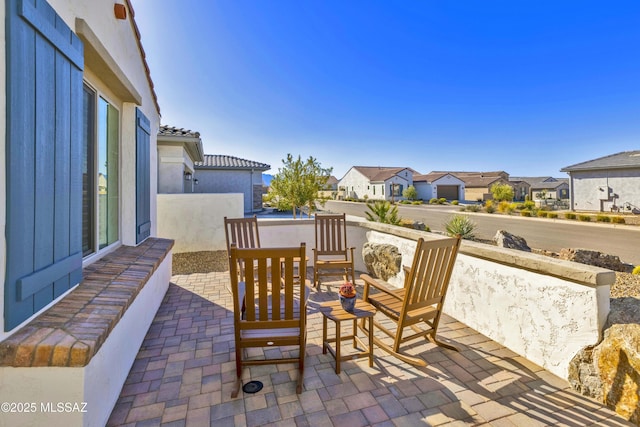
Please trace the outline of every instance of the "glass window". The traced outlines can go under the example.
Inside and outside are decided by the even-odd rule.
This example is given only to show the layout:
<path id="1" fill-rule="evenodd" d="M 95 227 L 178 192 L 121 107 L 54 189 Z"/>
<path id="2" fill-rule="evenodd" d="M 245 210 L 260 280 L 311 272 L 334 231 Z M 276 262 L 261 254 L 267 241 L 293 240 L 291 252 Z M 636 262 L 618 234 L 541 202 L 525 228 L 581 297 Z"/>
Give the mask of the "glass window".
<path id="1" fill-rule="evenodd" d="M 98 96 L 92 89 L 85 85 L 84 90 L 84 104 L 83 109 L 85 120 L 84 130 L 83 181 L 83 255 L 88 255 L 115 243 L 119 238 L 119 113 L 110 103 L 103 98 Z"/>

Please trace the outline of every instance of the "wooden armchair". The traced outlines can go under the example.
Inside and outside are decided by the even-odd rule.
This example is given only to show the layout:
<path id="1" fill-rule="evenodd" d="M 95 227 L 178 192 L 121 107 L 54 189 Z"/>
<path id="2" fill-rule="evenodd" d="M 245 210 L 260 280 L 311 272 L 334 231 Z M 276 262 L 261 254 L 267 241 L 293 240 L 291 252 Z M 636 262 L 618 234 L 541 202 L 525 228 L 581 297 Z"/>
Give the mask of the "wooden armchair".
<path id="1" fill-rule="evenodd" d="M 315 217 L 315 248 L 313 249 L 314 255 L 314 285 L 317 289 L 320 284 L 320 277 L 331 276 L 342 276 L 346 282 L 350 278 L 355 286 L 354 255 L 354 247 L 347 247 L 347 239 L 345 214 L 317 214 Z"/>
<path id="2" fill-rule="evenodd" d="M 237 248 L 260 248 L 260 241 L 257 217 L 255 216 L 248 218 L 230 218 L 224 217 L 225 229 L 225 234 L 228 254 L 230 260 L 230 249 L 232 244 L 235 244 Z M 241 276 L 239 281 L 244 281 L 244 269 L 242 265 L 238 271 Z"/>
<path id="3" fill-rule="evenodd" d="M 360 276 L 364 281 L 363 300 L 375 306 L 379 313 L 387 317 L 392 322 L 386 322 L 387 327 L 391 323 L 395 324 L 395 329 L 389 329 L 381 322 L 374 319 L 375 328 L 383 332 L 393 340 L 393 346 L 374 336 L 374 343 L 382 349 L 407 363 L 419 366 L 426 366 L 426 362 L 421 358 L 411 356 L 401 351 L 401 346 L 408 341 L 426 337 L 432 342 L 440 346 L 457 351 L 457 349 L 436 339 L 437 328 L 441 315 L 448 286 L 460 243 L 460 238 L 449 238 L 426 241 L 421 238 L 418 240 L 411 269 L 405 269 L 405 279 L 404 288 L 400 289 L 394 288 L 382 281 L 365 274 Z M 359 327 L 369 334 L 373 332 L 367 331 L 364 322 Z M 372 288 L 379 292 L 372 293 Z"/>
<path id="4" fill-rule="evenodd" d="M 235 352 L 237 381 L 231 397 L 237 397 L 242 381 L 242 368 L 246 365 L 261 365 L 279 363 L 297 363 L 299 372 L 296 391 L 301 394 L 302 389 L 306 343 L 306 286 L 295 279 L 295 268 L 297 263 L 302 263 L 306 269 L 305 246 L 304 242 L 300 247 L 288 248 L 275 248 L 241 249 L 231 245 L 230 279 L 232 284 L 234 312 Z M 299 350 L 296 356 L 289 348 L 282 354 L 282 358 L 246 358 L 243 351 L 248 348 L 269 348 L 284 346 L 297 346 Z M 238 268 L 242 265 L 255 265 L 254 274 L 246 274 L 244 286 L 239 286 L 239 275 Z M 243 287 L 244 294 L 239 293 Z"/>

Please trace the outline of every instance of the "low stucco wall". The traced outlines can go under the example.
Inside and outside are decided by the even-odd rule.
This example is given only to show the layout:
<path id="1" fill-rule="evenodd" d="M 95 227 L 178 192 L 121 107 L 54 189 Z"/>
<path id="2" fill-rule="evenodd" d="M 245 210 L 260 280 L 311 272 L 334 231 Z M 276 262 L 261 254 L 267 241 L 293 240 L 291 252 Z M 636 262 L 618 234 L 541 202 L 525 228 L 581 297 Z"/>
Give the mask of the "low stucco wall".
<path id="1" fill-rule="evenodd" d="M 157 194 L 158 208 L 158 237 L 173 239 L 175 243 L 173 253 L 226 250 L 226 243 L 224 227 L 224 217 L 244 217 L 244 211 L 243 194 L 238 193 L 216 194 L 209 194 L 194 193 L 190 194 Z"/>
<path id="2" fill-rule="evenodd" d="M 445 313 L 564 379 L 568 378 L 569 362 L 583 347 L 597 343 L 609 311 L 609 290 L 615 279 L 615 272 L 603 269 L 524 252 L 471 242 L 463 240 L 453 273 L 445 305 Z M 397 247 L 402 255 L 402 265 L 411 266 L 416 241 L 420 236 L 428 240 L 440 238 L 437 234 L 423 232 L 350 218 L 348 222 L 348 244 L 356 247 L 356 270 L 366 271 L 362 258 L 362 247 L 365 242 L 388 243 Z M 260 222 L 261 239 L 264 232 L 263 245 L 284 246 L 294 245 L 306 240 L 309 252 L 314 244 L 313 221 Z M 403 272 L 390 280 L 391 285 L 403 287 L 404 276 Z"/>

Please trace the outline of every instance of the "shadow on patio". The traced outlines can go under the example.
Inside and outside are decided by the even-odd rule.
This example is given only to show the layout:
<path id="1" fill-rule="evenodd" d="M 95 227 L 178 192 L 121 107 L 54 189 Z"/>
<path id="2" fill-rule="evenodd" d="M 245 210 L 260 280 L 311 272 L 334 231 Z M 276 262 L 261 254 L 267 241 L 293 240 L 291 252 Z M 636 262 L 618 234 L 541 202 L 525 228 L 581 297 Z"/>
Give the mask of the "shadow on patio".
<path id="1" fill-rule="evenodd" d="M 312 292 L 309 303 L 307 353 L 303 394 L 295 394 L 296 369 L 293 364 L 258 366 L 244 369 L 243 379 L 263 381 L 264 388 L 256 394 L 241 393 L 237 399 L 229 398 L 235 377 L 232 299 L 227 289 L 229 279 L 228 272 L 175 276 L 148 332 L 107 425 L 218 426 L 262 426 L 271 425 L 304 426 L 394 426 L 470 425 L 520 426 L 555 425 L 579 426 L 594 425 L 623 426 L 630 424 L 602 405 L 573 392 L 567 382 L 555 376 L 448 316 L 443 316 L 438 335 L 455 343 L 461 352 L 442 349 L 426 341 L 411 349 L 429 362 L 426 368 L 417 368 L 402 362 L 376 348 L 374 366 L 370 368 L 366 360 L 343 362 L 341 375 L 335 375 L 334 361 L 329 354 L 322 354 L 322 316 L 317 309 L 318 302 L 337 299 L 337 290 L 323 285 L 320 292 Z"/>

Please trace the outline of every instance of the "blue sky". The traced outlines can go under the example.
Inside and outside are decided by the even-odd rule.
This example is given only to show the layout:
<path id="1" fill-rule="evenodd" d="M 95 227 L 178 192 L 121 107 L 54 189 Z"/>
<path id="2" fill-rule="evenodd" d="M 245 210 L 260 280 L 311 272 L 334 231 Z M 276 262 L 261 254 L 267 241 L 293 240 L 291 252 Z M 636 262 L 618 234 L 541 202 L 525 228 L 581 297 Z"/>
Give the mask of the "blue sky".
<path id="1" fill-rule="evenodd" d="M 640 1 L 618 1 L 390 1 L 180 0 L 132 0 L 144 47 L 161 108 L 162 124 L 200 131 L 206 154 L 227 154 L 270 164 L 275 174 L 288 153 L 315 158 L 341 178 L 351 166 L 408 166 L 424 174 L 433 170 L 506 171 L 514 176 L 568 176 L 558 170 L 565 166 L 622 151 L 640 149 Z"/>

